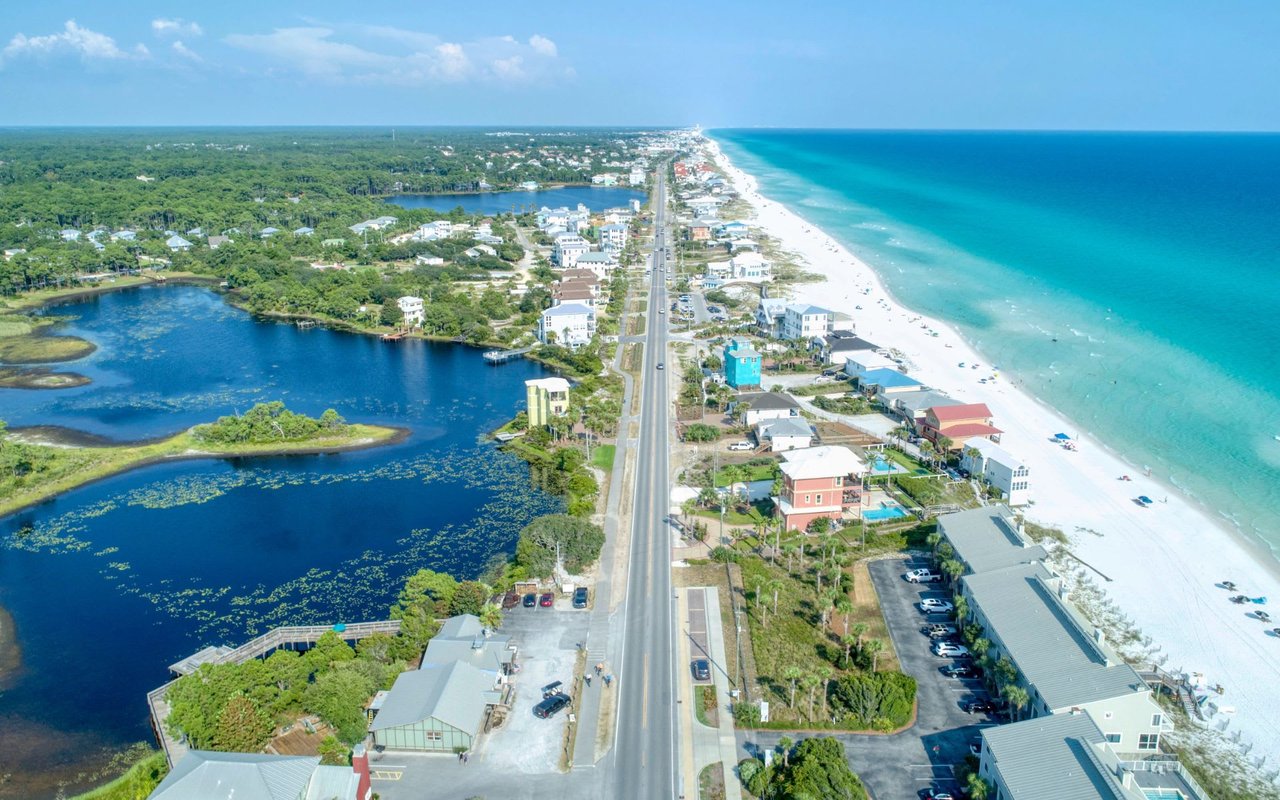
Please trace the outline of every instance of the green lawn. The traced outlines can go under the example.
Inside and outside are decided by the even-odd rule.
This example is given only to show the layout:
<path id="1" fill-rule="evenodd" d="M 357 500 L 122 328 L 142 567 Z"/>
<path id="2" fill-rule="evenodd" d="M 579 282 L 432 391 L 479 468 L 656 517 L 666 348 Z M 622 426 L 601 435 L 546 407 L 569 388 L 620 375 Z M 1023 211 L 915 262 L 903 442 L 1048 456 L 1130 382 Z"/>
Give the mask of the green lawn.
<path id="1" fill-rule="evenodd" d="M 780 474 L 777 462 L 772 462 L 768 464 L 746 465 L 748 482 L 764 480 L 772 480 Z M 721 467 L 716 474 L 714 483 L 717 488 L 729 486 L 730 467 Z"/>
<path id="2" fill-rule="evenodd" d="M 616 445 L 600 445 L 593 449 L 591 463 L 597 467 L 606 470 L 612 470 L 616 452 Z"/>

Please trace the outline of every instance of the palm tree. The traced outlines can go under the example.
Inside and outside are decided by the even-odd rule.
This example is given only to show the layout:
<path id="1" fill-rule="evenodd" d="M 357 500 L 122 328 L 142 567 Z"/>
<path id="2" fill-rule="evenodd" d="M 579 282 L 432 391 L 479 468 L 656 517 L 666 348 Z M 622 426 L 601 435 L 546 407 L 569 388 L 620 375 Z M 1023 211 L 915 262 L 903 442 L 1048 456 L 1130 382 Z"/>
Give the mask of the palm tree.
<path id="1" fill-rule="evenodd" d="M 1028 691 L 1023 687 L 1015 683 L 1006 686 L 1004 693 L 1004 697 L 1014 711 L 1014 721 L 1018 721 L 1021 711 L 1030 701 L 1030 697 Z"/>
<path id="2" fill-rule="evenodd" d="M 847 596 L 840 595 L 835 604 L 835 611 L 840 614 L 842 618 L 842 629 L 847 633 L 849 625 L 849 616 L 854 609 L 853 605 Z"/>
<path id="3" fill-rule="evenodd" d="M 769 586 L 772 588 L 774 605 L 773 611 L 776 617 L 778 612 L 779 592 L 784 584 L 782 580 L 778 579 L 774 579 L 769 582 Z"/>
<path id="4" fill-rule="evenodd" d="M 860 637 L 847 633 L 840 638 L 840 642 L 845 646 L 845 660 L 844 662 L 847 667 L 851 660 L 851 653 L 852 647 L 856 644 L 860 644 Z"/>
<path id="5" fill-rule="evenodd" d="M 806 672 L 801 679 L 801 685 L 808 694 L 808 707 L 807 720 L 813 721 L 813 715 L 816 689 L 822 682 L 819 676 L 813 672 Z"/>
<path id="6" fill-rule="evenodd" d="M 822 688 L 822 718 L 827 721 L 828 711 L 827 699 L 829 691 L 830 683 L 833 678 L 835 673 L 831 665 L 823 664 L 816 671 L 818 679 L 820 680 Z"/>
<path id="7" fill-rule="evenodd" d="M 784 736 L 779 738 L 778 747 L 784 763 L 784 768 L 788 766 L 790 750 L 794 742 L 790 737 Z"/>
<path id="8" fill-rule="evenodd" d="M 850 631 L 856 638 L 856 645 L 860 652 L 861 652 L 863 645 L 863 638 L 869 630 L 869 626 L 865 623 L 856 623 L 851 626 Z"/>
<path id="9" fill-rule="evenodd" d="M 685 500 L 681 505 L 681 509 L 686 527 L 690 527 L 690 522 L 697 507 L 697 501 L 694 499 Z"/>
<path id="10" fill-rule="evenodd" d="M 502 613 L 500 607 L 494 603 L 486 603 L 480 611 L 479 618 L 483 626 L 490 630 L 496 630 L 501 626 L 502 620 Z"/>
<path id="11" fill-rule="evenodd" d="M 804 672 L 798 667 L 794 666 L 789 666 L 784 669 L 783 674 L 783 678 L 789 682 L 790 699 L 789 700 L 789 706 L 793 711 L 795 708 L 795 695 L 797 687 L 797 682 L 804 676 Z"/>
<path id="12" fill-rule="evenodd" d="M 871 655 L 872 659 L 872 672 L 877 671 L 878 658 L 879 654 L 884 650 L 884 643 L 882 639 L 873 638 L 864 643 L 861 648 L 863 652 Z"/>

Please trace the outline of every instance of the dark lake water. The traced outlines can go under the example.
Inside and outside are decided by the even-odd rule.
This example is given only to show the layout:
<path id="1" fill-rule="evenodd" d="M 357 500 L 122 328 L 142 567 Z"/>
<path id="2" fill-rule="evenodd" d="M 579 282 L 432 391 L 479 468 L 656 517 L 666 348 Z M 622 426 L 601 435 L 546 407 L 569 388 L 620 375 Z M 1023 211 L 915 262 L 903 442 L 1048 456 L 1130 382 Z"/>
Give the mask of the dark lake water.
<path id="1" fill-rule="evenodd" d="M 409 341 L 391 344 L 369 337 L 253 320 L 206 289 L 176 286 L 122 291 L 52 309 L 79 318 L 66 329 L 98 343 L 99 351 L 70 367 L 94 379 L 88 387 L 59 391 L 0 390 L 0 416 L 12 426 L 54 424 L 124 440 L 163 435 L 268 400 L 282 399 L 293 409 L 315 415 L 332 406 L 349 420 L 403 426 L 413 433 L 400 445 L 338 455 L 229 461 L 190 461 L 154 466 L 97 483 L 0 521 L 0 606 L 14 618 L 23 664 L 0 688 L 0 773 L 14 773 L 0 788 L 0 797 L 52 796 L 48 781 L 94 768 L 109 749 L 151 738 L 144 693 L 165 681 L 167 665 L 210 643 L 238 643 L 276 625 L 381 619 L 406 575 L 424 566 L 473 578 L 493 556 L 512 551 L 518 530 L 536 515 L 561 510 L 561 501 L 532 487 L 528 466 L 478 440 L 483 433 L 509 418 L 524 399 L 523 381 L 546 372 L 527 360 L 491 368 L 472 347 Z"/>
<path id="2" fill-rule="evenodd" d="M 406 208 L 427 208 L 445 213 L 461 206 L 465 212 L 488 215 L 509 212 L 535 211 L 543 206 L 554 208 L 562 206 L 573 208 L 582 203 L 593 211 L 627 206 L 633 198 L 643 202 L 648 198 L 644 192 L 624 187 L 606 187 L 571 186 L 562 188 L 534 191 L 493 192 L 461 194 L 408 194 L 389 197 L 386 202 Z"/>

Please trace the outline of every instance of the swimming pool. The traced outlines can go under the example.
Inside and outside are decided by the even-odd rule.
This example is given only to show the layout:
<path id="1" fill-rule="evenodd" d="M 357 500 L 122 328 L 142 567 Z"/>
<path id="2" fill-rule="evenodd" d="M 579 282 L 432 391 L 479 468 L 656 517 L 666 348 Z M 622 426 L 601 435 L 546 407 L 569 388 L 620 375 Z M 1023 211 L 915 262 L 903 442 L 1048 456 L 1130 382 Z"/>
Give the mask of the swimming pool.
<path id="1" fill-rule="evenodd" d="M 887 506 L 882 504 L 881 508 L 864 511 L 862 515 L 863 519 L 869 521 L 879 521 L 904 517 L 908 514 L 901 506 L 895 505 L 889 505 Z"/>
<path id="2" fill-rule="evenodd" d="M 1179 790 L 1170 788 L 1156 788 L 1152 789 L 1142 789 L 1143 793 L 1148 800 L 1185 800 L 1185 797 Z"/>

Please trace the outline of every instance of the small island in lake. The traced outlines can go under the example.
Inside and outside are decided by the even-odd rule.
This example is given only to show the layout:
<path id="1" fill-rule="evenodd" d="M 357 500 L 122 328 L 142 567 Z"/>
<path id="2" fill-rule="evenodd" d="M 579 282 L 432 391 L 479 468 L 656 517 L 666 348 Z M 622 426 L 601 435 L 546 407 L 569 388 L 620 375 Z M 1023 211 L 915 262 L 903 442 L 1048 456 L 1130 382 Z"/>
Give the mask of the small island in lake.
<path id="1" fill-rule="evenodd" d="M 226 416 L 163 439 L 134 443 L 102 445 L 48 431 L 7 431 L 0 421 L 0 517 L 97 480 L 160 461 L 197 458 L 224 458 L 342 452 L 387 444 L 400 440 L 406 434 L 402 429 L 346 422 L 334 409 L 327 410 L 318 419 L 290 411 L 280 401 L 257 404 L 243 415 Z"/>

